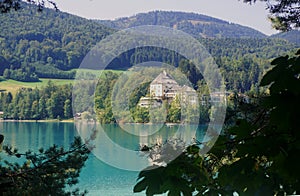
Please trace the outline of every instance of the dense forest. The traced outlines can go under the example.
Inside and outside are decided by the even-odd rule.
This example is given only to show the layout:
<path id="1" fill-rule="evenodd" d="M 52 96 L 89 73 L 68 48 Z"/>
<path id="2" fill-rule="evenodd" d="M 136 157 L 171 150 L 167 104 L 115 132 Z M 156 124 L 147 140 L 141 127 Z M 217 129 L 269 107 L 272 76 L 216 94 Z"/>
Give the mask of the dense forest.
<path id="1" fill-rule="evenodd" d="M 207 50 L 212 56 L 219 67 L 225 79 L 227 90 L 233 91 L 244 92 L 248 91 L 258 85 L 258 83 L 262 76 L 270 67 L 270 60 L 281 54 L 286 54 L 296 52 L 296 46 L 284 40 L 278 39 L 257 39 L 251 38 L 247 39 L 227 38 L 222 39 L 199 39 L 200 43 L 204 45 Z M 190 65 L 187 59 L 173 51 L 169 51 L 165 49 L 149 47 L 142 48 L 137 48 L 121 55 L 112 62 L 108 67 L 112 69 L 120 69 L 119 64 L 123 65 L 123 68 L 129 68 L 133 65 L 149 61 L 157 61 L 166 63 L 180 68 L 187 76 L 196 88 L 198 80 L 202 79 L 199 75 L 187 70 Z"/>
<path id="2" fill-rule="evenodd" d="M 2 75 L 5 69 L 18 70 L 27 67 L 31 67 L 38 77 L 51 78 L 74 78 L 74 72 L 63 72 L 78 67 L 85 54 L 100 40 L 112 32 L 112 30 L 92 21 L 68 14 L 48 9 L 44 9 L 42 13 L 32 6 L 24 4 L 22 10 L 9 12 L 9 13 L 0 15 L 1 24 L 0 39 L 0 74 Z M 20 79 L 14 73 L 12 79 Z"/>

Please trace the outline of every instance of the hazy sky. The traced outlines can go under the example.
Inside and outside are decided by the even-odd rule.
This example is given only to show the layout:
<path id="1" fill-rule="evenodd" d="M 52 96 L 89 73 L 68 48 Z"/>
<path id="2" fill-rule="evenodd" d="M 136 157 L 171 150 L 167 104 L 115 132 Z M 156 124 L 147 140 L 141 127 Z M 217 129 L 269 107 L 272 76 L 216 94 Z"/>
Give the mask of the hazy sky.
<path id="1" fill-rule="evenodd" d="M 277 32 L 273 29 L 272 29 L 267 17 L 268 13 L 265 8 L 265 3 L 259 2 L 253 5 L 249 5 L 237 0 L 105 0 L 55 0 L 60 10 L 91 19 L 114 19 L 122 17 L 134 15 L 138 13 L 156 10 L 166 10 L 191 12 L 203 14 L 221 19 L 246 26 L 248 26 L 258 30 L 268 35 L 275 33 Z"/>

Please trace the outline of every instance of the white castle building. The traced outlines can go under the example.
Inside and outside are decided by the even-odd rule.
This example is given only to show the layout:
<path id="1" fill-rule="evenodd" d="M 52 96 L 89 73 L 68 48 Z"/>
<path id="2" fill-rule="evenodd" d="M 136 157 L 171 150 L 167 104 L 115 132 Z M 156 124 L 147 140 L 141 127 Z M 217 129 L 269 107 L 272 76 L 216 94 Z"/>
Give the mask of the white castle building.
<path id="1" fill-rule="evenodd" d="M 156 107 L 162 104 L 162 100 L 167 100 L 169 103 L 177 96 L 182 102 L 190 104 L 197 104 L 198 102 L 198 97 L 196 91 L 192 88 L 188 86 L 184 85 L 185 86 L 180 86 L 171 75 L 170 75 L 165 71 L 164 71 L 158 75 L 150 84 L 150 97 L 143 97 L 140 99 L 139 106 L 143 107 L 147 107 L 151 106 Z"/>

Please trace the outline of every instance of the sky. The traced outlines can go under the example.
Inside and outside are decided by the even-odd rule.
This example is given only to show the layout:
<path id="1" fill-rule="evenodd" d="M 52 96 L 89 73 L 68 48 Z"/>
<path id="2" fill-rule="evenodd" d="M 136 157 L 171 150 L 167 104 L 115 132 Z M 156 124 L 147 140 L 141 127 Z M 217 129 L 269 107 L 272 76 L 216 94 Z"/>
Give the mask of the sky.
<path id="1" fill-rule="evenodd" d="M 271 24 L 268 19 L 268 12 L 265 8 L 266 4 L 262 2 L 258 2 L 252 5 L 246 4 L 238 0 L 105 0 L 55 0 L 60 10 L 66 12 L 86 18 L 91 19 L 100 19 L 104 20 L 109 19 L 116 19 L 116 18 L 132 16 L 139 13 L 143 13 L 156 10 L 193 12 L 206 15 L 221 19 L 230 22 L 253 28 L 262 32 L 268 35 L 278 32 L 271 28 Z"/>

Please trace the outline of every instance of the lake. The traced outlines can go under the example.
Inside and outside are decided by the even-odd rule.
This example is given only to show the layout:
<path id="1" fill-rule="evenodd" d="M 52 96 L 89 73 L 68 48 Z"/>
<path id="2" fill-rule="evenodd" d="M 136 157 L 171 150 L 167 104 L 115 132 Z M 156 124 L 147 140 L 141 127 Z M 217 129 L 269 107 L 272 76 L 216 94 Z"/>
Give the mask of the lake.
<path id="1" fill-rule="evenodd" d="M 84 139 L 91 129 L 102 129 L 95 140 L 96 147 L 93 152 L 89 157 L 81 173 L 78 186 L 81 190 L 88 190 L 88 195 L 110 195 L 114 196 L 118 195 L 122 196 L 131 195 L 144 195 L 144 193 L 138 194 L 133 194 L 133 190 L 138 174 L 139 169 L 144 167 L 144 164 L 149 164 L 146 157 L 141 155 L 138 151 L 140 144 L 152 145 L 158 142 L 162 142 L 173 137 L 179 137 L 188 142 L 196 136 L 197 139 L 202 137 L 206 126 L 202 126 L 196 131 L 197 127 L 189 125 L 182 126 L 174 125 L 170 126 L 160 125 L 145 125 L 141 124 L 129 125 L 124 125 L 121 127 L 117 125 L 103 125 L 99 128 L 100 125 L 82 124 L 69 123 L 47 122 L 0 122 L 0 133 L 5 136 L 4 144 L 9 144 L 19 149 L 19 152 L 24 152 L 28 149 L 35 151 L 42 147 L 46 148 L 54 144 L 67 147 L 79 133 Z M 12 161 L 21 161 L 16 158 L 8 158 Z M 6 158 L 2 152 L 0 156 L 4 159 Z M 113 142 L 108 142 L 102 139 L 103 138 Z"/>

